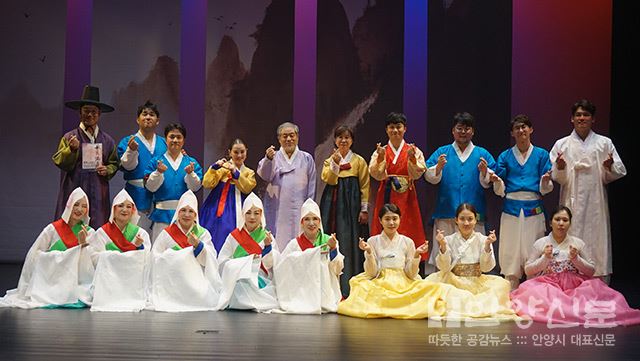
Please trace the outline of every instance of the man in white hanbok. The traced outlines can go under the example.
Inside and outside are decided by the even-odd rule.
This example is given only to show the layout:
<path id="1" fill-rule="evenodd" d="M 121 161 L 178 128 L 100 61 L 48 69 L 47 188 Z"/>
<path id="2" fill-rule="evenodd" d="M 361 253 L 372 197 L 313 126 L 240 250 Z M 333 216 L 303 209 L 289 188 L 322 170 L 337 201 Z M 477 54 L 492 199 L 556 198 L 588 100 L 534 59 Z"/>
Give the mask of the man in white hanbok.
<path id="1" fill-rule="evenodd" d="M 150 309 L 168 312 L 200 311 L 217 310 L 221 286 L 221 281 L 218 271 L 217 255 L 212 243 L 210 232 L 199 225 L 197 198 L 192 191 L 188 189 L 179 199 L 177 208 L 170 225 L 163 230 L 155 241 L 152 248 L 152 267 L 151 274 L 152 284 Z"/>
<path id="2" fill-rule="evenodd" d="M 223 286 L 218 308 L 248 309 L 263 312 L 279 307 L 275 289 L 272 281 L 274 260 L 277 256 L 277 246 L 271 234 L 265 227 L 264 207 L 261 201 L 254 193 L 250 193 L 244 201 L 242 209 L 243 217 L 235 230 L 228 235 L 220 252 L 218 259 Z"/>
<path id="3" fill-rule="evenodd" d="M 138 312 L 145 308 L 148 297 L 148 280 L 150 265 L 151 243 L 147 231 L 137 225 L 140 218 L 135 202 L 124 188 L 114 198 L 108 223 L 99 228 L 90 240 L 91 247 L 95 252 L 92 259 L 96 267 L 93 284 L 93 300 L 91 311 L 132 312 Z"/>
<path id="4" fill-rule="evenodd" d="M 573 221 L 570 231 L 572 235 L 584 240 L 593 252 L 596 268 L 594 276 L 601 276 L 607 283 L 612 272 L 611 237 L 606 185 L 626 175 L 626 169 L 610 138 L 598 134 L 592 131 L 596 108 L 589 100 L 581 99 L 572 106 L 572 121 L 574 128 L 571 134 L 557 141 L 550 152 L 550 157 L 553 164 L 552 178 L 560 184 L 560 204 L 569 207 L 573 213 Z"/>
<path id="5" fill-rule="evenodd" d="M 91 286 L 94 273 L 94 268 L 91 258 L 92 249 L 88 245 L 88 240 L 94 232 L 89 226 L 89 199 L 82 189 L 78 187 L 70 194 L 60 219 L 46 226 L 37 238 L 27 254 L 17 288 L 7 291 L 6 297 L 0 298 L 0 307 L 17 307 L 21 308 L 52 307 L 81 308 L 91 304 Z"/>
<path id="6" fill-rule="evenodd" d="M 301 234 L 289 242 L 276 263 L 274 270 L 274 280 L 281 310 L 288 313 L 317 314 L 325 312 L 336 312 L 338 304 L 342 298 L 339 280 L 344 264 L 344 256 L 339 252 L 338 243 L 334 233 L 330 236 L 323 233 L 319 206 L 311 199 L 307 199 L 302 206 L 300 214 Z"/>

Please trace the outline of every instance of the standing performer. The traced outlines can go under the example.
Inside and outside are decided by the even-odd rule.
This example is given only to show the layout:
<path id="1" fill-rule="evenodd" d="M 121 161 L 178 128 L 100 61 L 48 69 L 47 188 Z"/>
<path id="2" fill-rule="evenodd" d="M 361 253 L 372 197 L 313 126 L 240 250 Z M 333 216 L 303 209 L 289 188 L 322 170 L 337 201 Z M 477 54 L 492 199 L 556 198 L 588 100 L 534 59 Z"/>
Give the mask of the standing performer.
<path id="1" fill-rule="evenodd" d="M 425 171 L 425 163 L 422 151 L 413 144 L 407 144 L 404 139 L 404 135 L 407 131 L 405 115 L 400 113 L 391 113 L 387 116 L 385 124 L 388 141 L 387 145 L 382 146 L 378 142 L 376 151 L 372 154 L 369 164 L 369 170 L 372 177 L 380 182 L 376 197 L 374 214 L 378 214 L 383 205 L 389 203 L 397 204 L 404 216 L 398 232 L 413 240 L 416 248 L 426 242 L 424 229 L 414 181 L 420 178 Z M 371 235 L 378 235 L 382 230 L 380 222 L 373 222 L 371 226 Z M 421 260 L 427 260 L 427 253 L 422 253 Z"/>
<path id="2" fill-rule="evenodd" d="M 274 146 L 270 146 L 265 152 L 265 156 L 259 163 L 257 170 L 258 175 L 268 183 L 264 197 L 267 226 L 275 235 L 279 249 L 284 249 L 289 241 L 297 236 L 299 229 L 298 211 L 307 198 L 315 199 L 316 177 L 316 168 L 312 155 L 298 148 L 299 132 L 298 126 L 292 123 L 287 122 L 280 125 L 277 130 L 278 139 L 281 147 L 277 152 Z"/>
<path id="3" fill-rule="evenodd" d="M 368 238 L 368 231 L 366 225 L 368 221 L 369 177 L 368 165 L 361 156 L 351 151 L 354 138 L 352 130 L 348 127 L 343 125 L 336 128 L 334 132 L 335 143 L 337 148 L 330 158 L 325 160 L 322 171 L 322 180 L 327 183 L 324 189 L 320 204 L 324 229 L 328 234 L 335 233 L 342 243 L 341 251 L 345 257 L 343 276 L 341 280 L 341 289 L 344 295 L 349 295 L 349 279 L 362 271 L 362 254 L 358 247 L 358 241 L 359 237 Z"/>

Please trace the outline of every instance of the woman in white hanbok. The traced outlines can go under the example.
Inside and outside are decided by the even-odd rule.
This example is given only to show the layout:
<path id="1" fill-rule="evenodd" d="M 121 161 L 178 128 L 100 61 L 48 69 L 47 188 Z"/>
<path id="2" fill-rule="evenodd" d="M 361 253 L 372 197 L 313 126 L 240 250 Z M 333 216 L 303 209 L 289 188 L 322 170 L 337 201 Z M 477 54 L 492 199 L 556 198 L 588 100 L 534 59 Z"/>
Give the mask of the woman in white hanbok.
<path id="1" fill-rule="evenodd" d="M 274 280 L 281 310 L 288 313 L 315 314 L 326 312 L 336 312 L 338 304 L 342 297 L 340 287 L 339 278 L 342 272 L 344 256 L 339 252 L 338 241 L 334 234 L 328 235 L 323 233 L 319 206 L 311 199 L 307 199 L 301 209 L 300 221 L 302 232 L 298 237 L 291 240 L 278 258 L 274 271 Z"/>
<path id="2" fill-rule="evenodd" d="M 264 228 L 266 224 L 263 205 L 261 201 L 254 193 L 250 193 L 244 201 L 242 209 L 243 218 L 237 228 L 228 235 L 219 254 L 218 259 L 223 286 L 220 299 L 219 308 L 248 309 L 264 312 L 279 307 L 273 283 L 273 265 L 277 252 L 277 246 L 271 233 Z"/>
<path id="3" fill-rule="evenodd" d="M 92 251 L 87 240 L 95 232 L 89 226 L 89 207 L 88 198 L 82 189 L 78 187 L 70 194 L 61 218 L 46 226 L 37 238 L 27 254 L 17 288 L 7 291 L 6 297 L 0 298 L 0 307 L 34 308 L 39 307 L 55 308 L 59 307 L 72 308 L 82 308 L 91 304 L 91 287 L 94 271 L 94 267 L 91 258 Z"/>
<path id="4" fill-rule="evenodd" d="M 91 247 L 95 252 L 92 258 L 96 267 L 93 284 L 94 288 L 91 311 L 137 312 L 145 308 L 148 295 L 148 279 L 150 264 L 151 244 L 148 233 L 137 224 L 140 217 L 134 201 L 128 193 L 123 189 L 114 198 L 109 221 L 96 231 L 90 240 Z"/>
<path id="5" fill-rule="evenodd" d="M 210 232 L 199 225 L 197 199 L 194 193 L 189 190 L 181 196 L 170 226 L 166 227 L 158 236 L 152 247 L 152 267 L 151 274 L 152 284 L 149 308 L 157 311 L 174 312 L 217 310 L 221 285 L 221 281 L 218 271 L 217 255 L 212 243 Z"/>

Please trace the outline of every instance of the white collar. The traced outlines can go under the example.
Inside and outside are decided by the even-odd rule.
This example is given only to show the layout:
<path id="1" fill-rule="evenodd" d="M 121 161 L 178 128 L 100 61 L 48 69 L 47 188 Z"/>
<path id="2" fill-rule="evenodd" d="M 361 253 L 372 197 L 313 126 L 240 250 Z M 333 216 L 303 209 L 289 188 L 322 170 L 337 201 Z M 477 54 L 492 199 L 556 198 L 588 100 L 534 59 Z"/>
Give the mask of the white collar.
<path id="1" fill-rule="evenodd" d="M 393 164 L 396 164 L 398 158 L 405 144 L 404 138 L 397 149 L 396 149 L 390 141 L 389 140 L 388 145 L 393 152 L 395 156 L 394 157 Z"/>
<path id="2" fill-rule="evenodd" d="M 150 144 L 148 141 L 144 136 L 140 130 L 136 134 L 137 138 L 142 142 L 149 151 L 151 154 L 154 151 L 156 142 L 156 136 L 154 133 Z"/>
<path id="3" fill-rule="evenodd" d="M 465 149 L 464 152 L 460 149 L 459 145 L 454 141 L 453 143 L 453 147 L 457 154 L 461 162 L 465 162 L 471 154 L 475 146 L 471 140 Z"/>
<path id="4" fill-rule="evenodd" d="M 165 158 L 167 159 L 174 171 L 177 171 L 181 163 L 183 158 L 183 154 L 181 152 L 175 160 L 171 157 L 170 153 L 167 151 L 164 155 Z"/>
<path id="5" fill-rule="evenodd" d="M 91 142 L 91 143 L 95 143 L 99 130 L 97 123 L 94 129 L 94 134 L 89 134 L 91 133 L 87 132 L 86 128 L 82 122 L 81 122 L 79 127 L 89 138 Z"/>
<path id="6" fill-rule="evenodd" d="M 281 146 L 279 150 L 281 152 L 285 160 L 288 164 L 292 164 L 296 156 L 299 152 L 299 149 L 297 145 L 294 151 L 291 156 L 290 158 Z"/>
<path id="7" fill-rule="evenodd" d="M 526 153 L 523 155 L 520 151 L 517 145 L 517 144 L 513 146 L 512 150 L 514 155 L 515 156 L 517 161 L 520 165 L 524 165 L 528 160 L 533 150 L 533 145 L 531 142 Z"/>
<path id="8" fill-rule="evenodd" d="M 351 159 L 352 159 L 353 153 L 350 149 L 344 158 L 341 154 L 341 158 L 340 165 L 350 163 Z"/>

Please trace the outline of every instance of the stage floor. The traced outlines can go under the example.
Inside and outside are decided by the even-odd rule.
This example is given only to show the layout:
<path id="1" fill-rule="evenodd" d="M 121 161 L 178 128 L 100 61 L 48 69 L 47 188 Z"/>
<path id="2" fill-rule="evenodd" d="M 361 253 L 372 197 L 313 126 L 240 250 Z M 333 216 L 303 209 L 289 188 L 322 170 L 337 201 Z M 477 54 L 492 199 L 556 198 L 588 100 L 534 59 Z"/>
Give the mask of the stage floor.
<path id="1" fill-rule="evenodd" d="M 636 360 L 640 358 L 640 326 L 608 328 L 549 328 L 547 324 L 535 323 L 526 328 L 513 322 L 490 325 L 459 323 L 440 324 L 428 320 L 358 319 L 332 314 L 319 316 L 307 315 L 259 314 L 253 312 L 233 311 L 182 313 L 165 313 L 145 311 L 138 313 L 100 313 L 87 310 L 26 310 L 1 308 L 0 313 L 0 360 L 53 359 L 78 360 L 111 359 L 116 360 L 143 359 L 194 360 L 200 359 L 323 360 L 401 360 L 418 359 L 567 360 Z M 0 265 L 0 293 L 16 286 L 20 270 L 20 265 Z M 616 284 L 614 278 L 614 287 L 623 292 L 632 306 L 638 308 L 638 291 L 633 282 Z"/>

